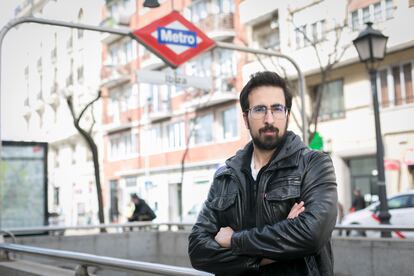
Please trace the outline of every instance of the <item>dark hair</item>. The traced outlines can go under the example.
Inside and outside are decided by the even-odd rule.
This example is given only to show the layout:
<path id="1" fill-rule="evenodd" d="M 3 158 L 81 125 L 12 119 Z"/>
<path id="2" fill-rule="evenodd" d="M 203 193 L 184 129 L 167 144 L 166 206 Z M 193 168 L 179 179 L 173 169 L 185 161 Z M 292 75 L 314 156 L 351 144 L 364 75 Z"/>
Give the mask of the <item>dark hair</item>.
<path id="1" fill-rule="evenodd" d="M 287 87 L 286 81 L 281 77 L 277 73 L 269 71 L 261 71 L 263 72 L 258 72 L 252 75 L 250 79 L 247 83 L 242 90 L 240 94 L 240 103 L 242 112 L 247 112 L 249 108 L 248 96 L 252 90 L 259 87 L 266 86 L 270 86 L 279 87 L 283 90 L 285 98 L 286 103 L 286 107 L 290 110 L 292 105 L 292 95 Z"/>

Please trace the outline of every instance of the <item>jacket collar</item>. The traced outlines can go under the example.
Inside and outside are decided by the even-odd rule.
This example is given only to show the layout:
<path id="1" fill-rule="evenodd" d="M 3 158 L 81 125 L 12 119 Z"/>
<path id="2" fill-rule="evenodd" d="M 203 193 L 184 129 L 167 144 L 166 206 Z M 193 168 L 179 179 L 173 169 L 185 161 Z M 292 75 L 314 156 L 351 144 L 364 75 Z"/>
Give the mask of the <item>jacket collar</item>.
<path id="1" fill-rule="evenodd" d="M 298 165 L 300 154 L 300 150 L 307 147 L 302 141 L 300 137 L 291 131 L 287 131 L 286 141 L 282 145 L 282 147 L 270 162 L 268 169 L 280 168 L 293 167 Z M 224 168 L 216 173 L 216 176 L 226 173 L 229 173 L 228 170 L 231 167 L 236 174 L 241 176 L 243 168 L 250 162 L 253 150 L 253 144 L 251 140 L 245 147 L 237 152 L 236 155 L 230 158 L 226 162 L 227 168 L 228 169 Z"/>

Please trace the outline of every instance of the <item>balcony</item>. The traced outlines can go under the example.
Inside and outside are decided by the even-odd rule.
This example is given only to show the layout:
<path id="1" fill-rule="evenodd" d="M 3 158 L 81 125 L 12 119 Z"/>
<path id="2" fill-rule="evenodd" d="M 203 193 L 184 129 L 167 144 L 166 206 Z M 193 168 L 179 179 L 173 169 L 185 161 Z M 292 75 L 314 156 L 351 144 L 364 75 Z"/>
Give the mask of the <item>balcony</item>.
<path id="1" fill-rule="evenodd" d="M 142 56 L 140 64 L 140 69 L 147 70 L 158 70 L 166 65 L 163 60 L 162 60 L 155 55 L 148 51 L 146 51 Z"/>
<path id="2" fill-rule="evenodd" d="M 171 117 L 171 104 L 170 100 L 164 100 L 156 106 L 154 103 L 150 102 L 148 108 L 148 119 L 152 122 L 160 121 L 163 120 L 167 119 Z"/>
<path id="3" fill-rule="evenodd" d="M 101 78 L 102 80 L 101 85 L 110 88 L 126 82 L 131 80 L 131 70 L 129 65 L 121 66 L 108 65 L 104 65 L 101 70 Z"/>
<path id="4" fill-rule="evenodd" d="M 36 97 L 35 108 L 36 112 L 40 115 L 42 115 L 44 112 L 45 107 L 44 106 L 44 101 L 42 93 L 42 91 L 39 91 Z"/>
<path id="5" fill-rule="evenodd" d="M 25 117 L 26 122 L 29 122 L 30 118 L 31 118 L 32 112 L 29 102 L 29 98 L 26 98 L 24 102 L 23 110 L 22 112 L 24 119 Z"/>
<path id="6" fill-rule="evenodd" d="M 119 29 L 124 28 L 129 28 L 130 22 L 133 15 L 135 11 L 135 4 L 133 8 L 131 4 L 130 6 L 132 7 L 118 7 L 115 12 L 110 12 L 107 17 L 103 19 L 100 23 L 100 26 Z M 118 39 L 121 36 L 114 34 L 109 34 L 107 33 L 102 35 L 102 42 L 108 44 L 109 44 Z M 112 6 L 116 5 L 116 3 L 112 5 Z"/>
<path id="7" fill-rule="evenodd" d="M 196 25 L 202 30 L 211 38 L 217 40 L 222 40 L 234 37 L 235 36 L 234 21 L 234 13 L 228 13 L 224 14 L 218 13 L 220 14 L 209 14 L 206 18 L 199 21 Z"/>
<path id="8" fill-rule="evenodd" d="M 58 84 L 56 83 L 54 83 L 51 88 L 51 92 L 48 98 L 47 99 L 47 103 L 51 106 L 53 110 L 56 110 L 59 105 L 60 101 L 60 98 L 58 92 Z"/>
<path id="9" fill-rule="evenodd" d="M 192 99 L 184 104 L 184 108 L 194 108 L 196 109 L 210 107 L 216 105 L 225 103 L 230 101 L 234 101 L 238 99 L 238 94 L 234 86 L 235 82 L 235 77 L 229 77 L 227 78 L 217 78 L 214 80 L 215 88 L 211 91 L 208 92 L 195 89 L 193 91 Z"/>

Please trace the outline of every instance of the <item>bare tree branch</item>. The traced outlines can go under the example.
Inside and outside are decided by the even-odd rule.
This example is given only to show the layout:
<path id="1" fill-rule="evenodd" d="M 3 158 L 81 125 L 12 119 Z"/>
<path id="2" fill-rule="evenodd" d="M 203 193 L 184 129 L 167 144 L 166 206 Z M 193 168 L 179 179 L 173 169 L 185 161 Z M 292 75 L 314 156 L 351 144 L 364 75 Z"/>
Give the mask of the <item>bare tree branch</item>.
<path id="1" fill-rule="evenodd" d="M 84 130 L 80 125 L 80 121 L 82 117 L 88 108 L 93 105 L 93 103 L 100 99 L 101 95 L 101 91 L 99 91 L 97 97 L 91 101 L 83 108 L 78 117 L 76 115 L 76 111 L 74 107 L 73 100 L 73 96 L 67 96 L 66 101 L 70 111 L 73 121 L 75 127 L 83 138 L 91 151 L 93 160 L 95 181 L 97 191 L 98 207 L 98 214 L 99 222 L 103 224 L 105 222 L 103 210 L 103 200 L 101 183 L 100 176 L 99 159 L 98 152 L 98 148 L 91 134 L 92 132 L 92 128 L 88 131 Z M 103 227 L 100 232 L 107 232 Z"/>
<path id="2" fill-rule="evenodd" d="M 305 28 L 298 28 L 293 21 L 293 15 L 291 11 L 288 20 L 290 20 L 296 31 L 300 32 L 304 38 L 310 45 L 313 49 L 318 63 L 321 77 L 321 81 L 316 92 L 316 98 L 312 107 L 312 112 L 310 117 L 309 124 L 314 124 L 313 132 L 309 136 L 311 140 L 317 130 L 318 119 L 321 106 L 322 99 L 325 92 L 326 83 L 329 79 L 330 72 L 334 67 L 341 59 L 350 45 L 343 46 L 339 54 L 339 45 L 343 31 L 347 24 L 340 25 L 342 26 L 336 25 L 335 28 L 331 31 L 335 32 L 335 39 L 332 51 L 327 54 L 327 59 L 324 64 L 320 55 L 323 51 L 322 44 L 323 41 L 315 39 L 311 39 L 306 32 Z M 327 30 L 326 33 L 330 33 Z"/>

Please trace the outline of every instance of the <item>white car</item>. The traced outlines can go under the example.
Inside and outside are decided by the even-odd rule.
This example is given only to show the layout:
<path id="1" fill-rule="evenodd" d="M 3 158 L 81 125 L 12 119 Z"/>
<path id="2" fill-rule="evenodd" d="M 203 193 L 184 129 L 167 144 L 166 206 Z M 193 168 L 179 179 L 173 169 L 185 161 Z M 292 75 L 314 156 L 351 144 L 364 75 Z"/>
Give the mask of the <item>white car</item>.
<path id="1" fill-rule="evenodd" d="M 391 216 L 390 224 L 414 227 L 414 190 L 407 192 L 398 194 L 388 198 L 388 202 L 389 212 Z M 379 213 L 379 202 L 375 202 L 364 209 L 346 215 L 341 222 L 342 225 L 364 225 L 366 226 L 379 225 L 378 215 Z M 380 237 L 380 231 L 344 231 L 348 235 L 359 235 L 373 237 Z M 392 234 L 393 237 L 405 238 L 407 237 L 414 238 L 414 232 L 412 231 L 401 232 L 393 231 Z"/>

